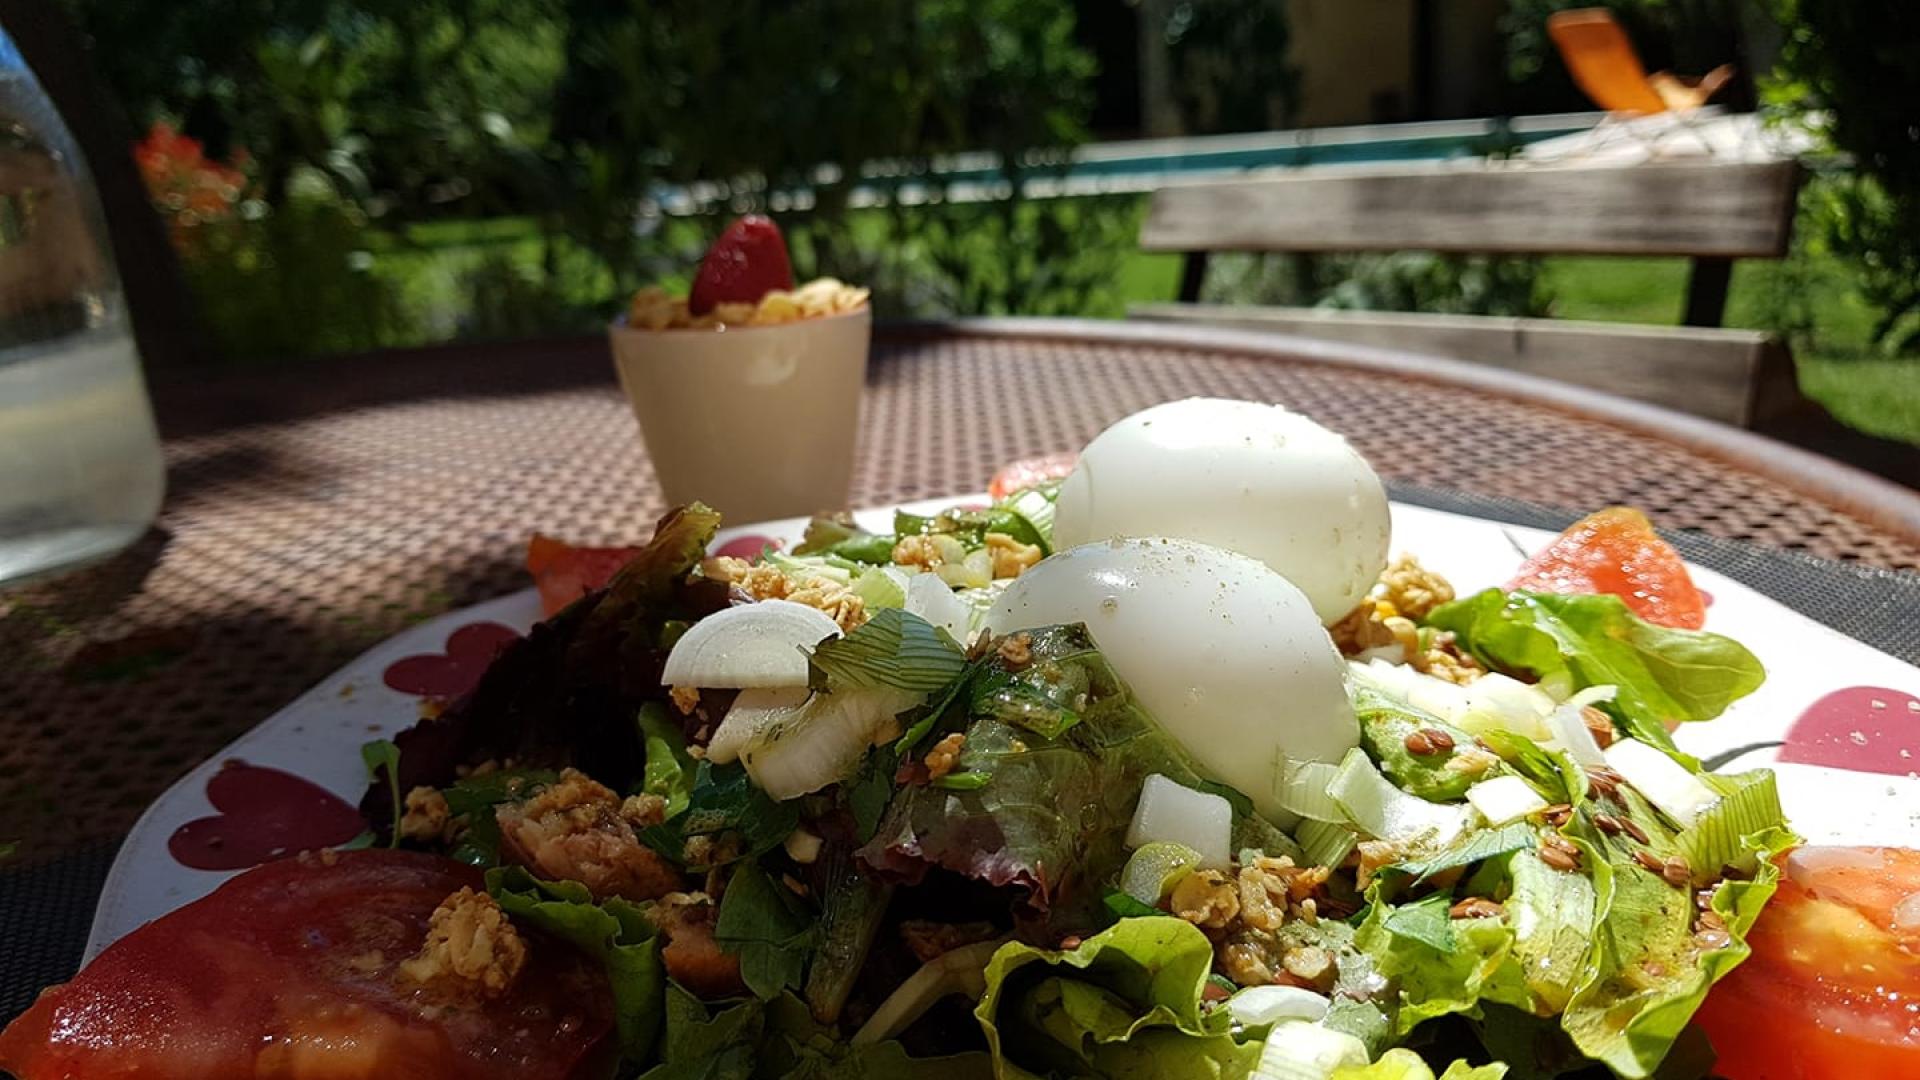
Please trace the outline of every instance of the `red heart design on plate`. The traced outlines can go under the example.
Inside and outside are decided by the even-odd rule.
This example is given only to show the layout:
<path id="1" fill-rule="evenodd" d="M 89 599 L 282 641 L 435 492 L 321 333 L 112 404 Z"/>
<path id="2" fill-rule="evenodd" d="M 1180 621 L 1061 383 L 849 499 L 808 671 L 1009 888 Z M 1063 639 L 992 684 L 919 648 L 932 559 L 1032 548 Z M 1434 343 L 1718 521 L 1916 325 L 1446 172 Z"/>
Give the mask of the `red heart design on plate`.
<path id="1" fill-rule="evenodd" d="M 384 684 L 397 691 L 437 699 L 457 698 L 472 688 L 500 650 L 520 636 L 515 630 L 497 623 L 483 622 L 461 626 L 447 638 L 445 653 L 408 656 L 390 664 L 383 673 Z"/>
<path id="2" fill-rule="evenodd" d="M 1885 687 L 1857 686 L 1831 692 L 1810 705 L 1794 723 L 1779 754 L 1779 761 L 1827 766 L 1857 771 L 1906 776 L 1920 769 L 1920 697 Z"/>
<path id="3" fill-rule="evenodd" d="M 179 827 L 168 840 L 169 853 L 184 866 L 204 870 L 240 870 L 303 851 L 332 847 L 352 839 L 367 827 L 355 807 L 310 781 L 280 770 L 229 759 L 206 784 L 206 795 L 219 814 L 194 820 Z"/>
<path id="4" fill-rule="evenodd" d="M 764 549 L 771 547 L 777 551 L 784 545 L 776 538 L 760 535 L 745 535 L 733 539 L 713 549 L 713 556 L 730 556 L 744 559 L 750 562 L 757 562 Z"/>

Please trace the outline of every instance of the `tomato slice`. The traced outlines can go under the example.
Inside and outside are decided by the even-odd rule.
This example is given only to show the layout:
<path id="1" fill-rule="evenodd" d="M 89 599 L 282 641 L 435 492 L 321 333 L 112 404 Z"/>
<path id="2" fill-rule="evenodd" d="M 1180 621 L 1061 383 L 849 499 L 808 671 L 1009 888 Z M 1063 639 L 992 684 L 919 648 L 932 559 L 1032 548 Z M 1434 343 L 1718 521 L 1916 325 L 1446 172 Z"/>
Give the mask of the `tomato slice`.
<path id="1" fill-rule="evenodd" d="M 643 549 L 636 547 L 589 547 L 572 545 L 536 532 L 529 541 L 525 565 L 533 577 L 541 600 L 543 616 L 550 617 L 585 594 L 606 585 L 623 566 Z"/>
<path id="2" fill-rule="evenodd" d="M 1747 938 L 1754 954 L 1716 985 L 1697 1017 L 1720 1055 L 1714 1074 L 1733 1080 L 1828 1080 L 1920 1076 L 1920 851 L 1882 848 L 1807 847 L 1788 854 L 1779 890 Z"/>
<path id="3" fill-rule="evenodd" d="M 1647 518 L 1637 510 L 1615 506 L 1595 513 L 1573 524 L 1545 548 L 1524 563 L 1506 589 L 1569 594 L 1610 594 L 1618 596 L 1640 617 L 1651 623 L 1682 629 L 1699 629 L 1704 624 L 1706 604 L 1677 551 L 1656 533 Z"/>
<path id="4" fill-rule="evenodd" d="M 243 1077 L 319 1078 L 406 1077 L 424 1080 L 594 1077 L 610 1072 L 613 1053 L 611 995 L 601 969 L 564 944 L 523 931 L 531 955 L 505 995 L 479 1003 L 430 1001 L 395 980 L 394 968 L 421 948 L 433 910 L 460 887 L 483 888 L 479 870 L 444 858 L 409 852 L 372 850 L 307 855 L 272 862 L 234 878 L 207 897 L 154 921 L 109 947 L 71 982 L 51 989 L 0 1035 L 0 1068 L 24 1080 L 76 1077 L 158 1080 Z"/>
<path id="5" fill-rule="evenodd" d="M 993 477 L 989 486 L 989 494 L 993 500 L 998 501 L 1010 495 L 1052 480 L 1063 478 L 1071 472 L 1077 462 L 1078 451 L 1063 451 L 1014 461 L 1001 468 Z"/>

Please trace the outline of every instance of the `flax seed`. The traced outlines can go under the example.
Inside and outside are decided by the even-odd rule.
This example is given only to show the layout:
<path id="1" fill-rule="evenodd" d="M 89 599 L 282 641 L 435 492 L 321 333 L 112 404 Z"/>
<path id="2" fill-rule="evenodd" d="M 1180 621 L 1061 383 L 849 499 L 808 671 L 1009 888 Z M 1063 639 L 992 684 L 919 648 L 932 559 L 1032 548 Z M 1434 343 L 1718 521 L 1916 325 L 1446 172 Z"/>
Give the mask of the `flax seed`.
<path id="1" fill-rule="evenodd" d="M 1614 770 L 1604 767 L 1592 767 L 1587 770 L 1590 788 L 1601 797 L 1610 798 L 1617 796 L 1619 786 L 1623 783 L 1623 778 Z"/>
<path id="2" fill-rule="evenodd" d="M 1652 873 L 1663 874 L 1665 869 L 1665 862 L 1647 850 L 1642 849 L 1633 851 L 1633 858 L 1644 868 Z"/>
<path id="3" fill-rule="evenodd" d="M 1732 940 L 1731 934 L 1723 929 L 1704 929 L 1695 934 L 1695 941 L 1704 950 L 1712 950 L 1726 947 Z"/>
<path id="4" fill-rule="evenodd" d="M 1681 857 L 1675 856 L 1667 858 L 1662 866 L 1661 875 L 1667 883 L 1677 888 L 1684 887 L 1691 881 L 1691 869 Z"/>
<path id="5" fill-rule="evenodd" d="M 1455 919 L 1468 919 L 1491 918 L 1500 916 L 1504 910 L 1502 905 L 1489 899 L 1477 897 L 1471 897 L 1457 902 L 1449 908 L 1449 917 Z"/>
<path id="6" fill-rule="evenodd" d="M 1630 818 L 1622 818 L 1621 823 L 1624 831 L 1637 842 L 1643 844 L 1650 843 L 1650 837 L 1643 827 Z"/>
<path id="7" fill-rule="evenodd" d="M 1572 816 L 1572 807 L 1567 804 L 1556 804 L 1546 808 L 1542 812 L 1544 820 L 1553 827 L 1557 828 L 1565 826 Z"/>
<path id="8" fill-rule="evenodd" d="M 1569 842 L 1555 835 L 1549 835 L 1543 838 L 1538 854 L 1542 861 L 1554 869 L 1572 872 L 1580 867 L 1580 851 Z"/>
<path id="9" fill-rule="evenodd" d="M 1618 819 L 1608 814 L 1596 814 L 1593 818 L 1593 823 L 1600 831 L 1610 836 L 1618 836 L 1623 830 L 1623 823 Z"/>

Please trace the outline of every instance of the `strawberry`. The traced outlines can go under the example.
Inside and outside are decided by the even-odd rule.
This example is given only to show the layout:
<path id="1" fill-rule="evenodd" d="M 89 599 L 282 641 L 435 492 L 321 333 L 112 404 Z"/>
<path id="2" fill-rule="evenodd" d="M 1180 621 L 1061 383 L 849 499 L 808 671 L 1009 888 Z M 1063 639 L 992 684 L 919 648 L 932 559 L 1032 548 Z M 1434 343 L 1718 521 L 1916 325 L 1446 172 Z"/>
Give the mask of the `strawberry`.
<path id="1" fill-rule="evenodd" d="M 757 303 L 768 291 L 793 289 L 794 281 L 785 241 L 777 225 L 768 216 L 746 215 L 734 221 L 715 242 L 703 258 L 691 288 L 687 310 L 694 315 L 704 315 L 721 303 Z"/>

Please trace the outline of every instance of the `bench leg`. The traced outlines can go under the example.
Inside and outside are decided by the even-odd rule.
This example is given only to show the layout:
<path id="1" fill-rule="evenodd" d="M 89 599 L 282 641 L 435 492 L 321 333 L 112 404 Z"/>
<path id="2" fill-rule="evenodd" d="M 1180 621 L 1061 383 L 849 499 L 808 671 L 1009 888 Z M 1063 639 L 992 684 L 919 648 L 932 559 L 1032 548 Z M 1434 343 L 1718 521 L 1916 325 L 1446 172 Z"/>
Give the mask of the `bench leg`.
<path id="1" fill-rule="evenodd" d="M 1199 303 L 1201 290 L 1205 277 L 1209 259 L 1208 253 L 1204 251 L 1196 251 L 1185 254 L 1178 297 L 1181 303 Z"/>
<path id="2" fill-rule="evenodd" d="M 1717 328 L 1723 324 L 1733 261 L 1727 258 L 1703 258 L 1693 259 L 1691 268 L 1682 325 Z"/>

